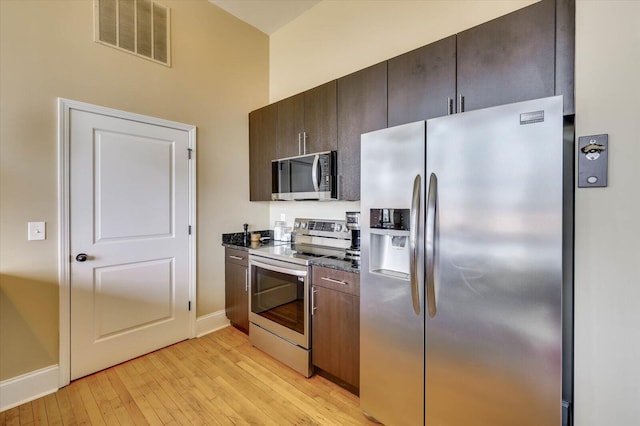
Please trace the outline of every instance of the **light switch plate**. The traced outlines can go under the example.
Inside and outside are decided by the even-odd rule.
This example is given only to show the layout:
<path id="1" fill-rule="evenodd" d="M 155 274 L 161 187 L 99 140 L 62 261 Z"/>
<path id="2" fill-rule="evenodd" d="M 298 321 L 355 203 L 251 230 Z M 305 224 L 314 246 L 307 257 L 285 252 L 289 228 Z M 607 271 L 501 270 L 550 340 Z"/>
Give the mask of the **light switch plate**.
<path id="1" fill-rule="evenodd" d="M 28 240 L 45 240 L 46 236 L 46 227 L 45 222 L 28 222 Z"/>

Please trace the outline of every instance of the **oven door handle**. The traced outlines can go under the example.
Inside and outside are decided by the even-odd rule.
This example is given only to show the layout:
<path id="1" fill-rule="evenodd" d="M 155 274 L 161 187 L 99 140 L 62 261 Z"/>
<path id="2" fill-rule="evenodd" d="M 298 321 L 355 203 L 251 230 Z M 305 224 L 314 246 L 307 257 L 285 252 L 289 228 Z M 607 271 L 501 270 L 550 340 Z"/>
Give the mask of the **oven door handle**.
<path id="1" fill-rule="evenodd" d="M 297 270 L 291 269 L 284 267 L 277 266 L 255 260 L 250 260 L 250 264 L 264 269 L 291 275 L 303 277 L 307 277 L 307 271 Z"/>

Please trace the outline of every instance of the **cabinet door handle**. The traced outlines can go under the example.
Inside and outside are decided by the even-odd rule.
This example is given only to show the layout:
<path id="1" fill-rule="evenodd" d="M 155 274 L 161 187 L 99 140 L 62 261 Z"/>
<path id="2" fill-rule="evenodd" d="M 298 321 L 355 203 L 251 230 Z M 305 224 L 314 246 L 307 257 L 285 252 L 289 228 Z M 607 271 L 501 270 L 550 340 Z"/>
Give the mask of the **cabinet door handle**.
<path id="1" fill-rule="evenodd" d="M 321 280 L 326 281 L 333 283 L 344 285 L 349 285 L 349 282 L 341 280 L 337 280 L 329 277 L 321 277 Z"/>
<path id="2" fill-rule="evenodd" d="M 465 99 L 463 95 L 460 93 L 459 95 L 458 112 L 463 112 L 465 111 L 465 107 L 464 103 Z"/>
<path id="3" fill-rule="evenodd" d="M 244 260 L 244 258 L 242 257 L 237 256 L 233 255 L 229 255 L 229 258 L 237 260 Z"/>
<path id="4" fill-rule="evenodd" d="M 447 113 L 448 115 L 452 115 L 454 112 L 454 103 L 453 98 L 449 97 L 447 99 Z"/>
<path id="5" fill-rule="evenodd" d="M 306 145 L 307 135 L 305 130 L 303 133 L 303 154 L 306 155 Z"/>
<path id="6" fill-rule="evenodd" d="M 248 269 L 246 269 L 245 272 L 245 290 L 248 294 L 249 279 L 248 281 Z"/>
<path id="7" fill-rule="evenodd" d="M 301 144 L 301 133 L 298 133 L 298 148 L 299 150 L 298 155 L 302 155 Z"/>
<path id="8" fill-rule="evenodd" d="M 315 288 L 312 287 L 311 296 L 311 315 L 313 316 L 315 311 L 317 308 L 315 305 L 315 294 L 317 293 L 317 289 L 316 291 Z"/>

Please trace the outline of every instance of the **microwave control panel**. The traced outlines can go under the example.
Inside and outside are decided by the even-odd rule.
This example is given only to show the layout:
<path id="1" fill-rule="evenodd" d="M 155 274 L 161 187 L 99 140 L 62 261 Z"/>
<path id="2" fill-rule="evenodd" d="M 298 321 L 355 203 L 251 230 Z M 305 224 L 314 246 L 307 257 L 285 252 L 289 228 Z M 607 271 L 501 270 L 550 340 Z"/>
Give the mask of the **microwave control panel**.
<path id="1" fill-rule="evenodd" d="M 331 162 L 329 161 L 330 157 L 326 155 L 320 155 L 318 163 L 319 163 L 320 171 L 319 175 L 320 177 L 320 182 L 318 182 L 319 187 L 320 191 L 330 191 L 331 187 Z"/>

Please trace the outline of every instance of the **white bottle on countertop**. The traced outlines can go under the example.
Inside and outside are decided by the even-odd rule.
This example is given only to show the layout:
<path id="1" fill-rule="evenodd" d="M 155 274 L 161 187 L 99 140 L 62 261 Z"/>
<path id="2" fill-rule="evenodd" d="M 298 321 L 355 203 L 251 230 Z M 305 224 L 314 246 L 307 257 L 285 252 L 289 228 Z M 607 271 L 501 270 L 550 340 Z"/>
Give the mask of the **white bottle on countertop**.
<path id="1" fill-rule="evenodd" d="M 284 237 L 286 225 L 286 221 L 275 221 L 274 232 L 274 240 L 277 241 L 284 241 Z"/>

